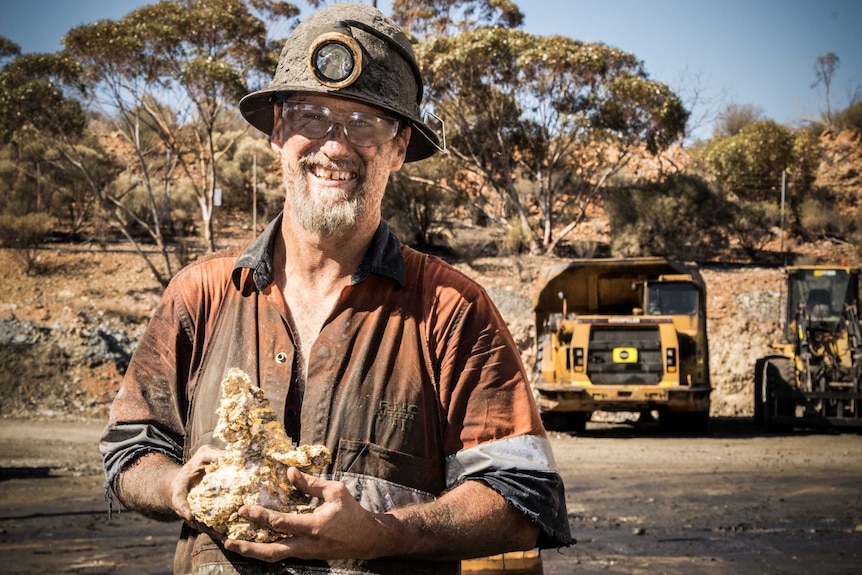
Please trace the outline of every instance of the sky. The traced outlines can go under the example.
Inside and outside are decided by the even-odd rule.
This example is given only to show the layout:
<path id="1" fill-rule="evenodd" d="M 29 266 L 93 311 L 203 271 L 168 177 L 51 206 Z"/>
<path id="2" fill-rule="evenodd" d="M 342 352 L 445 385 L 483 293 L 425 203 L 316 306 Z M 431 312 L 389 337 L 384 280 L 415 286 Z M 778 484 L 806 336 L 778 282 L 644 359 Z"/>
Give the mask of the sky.
<path id="1" fill-rule="evenodd" d="M 587 42 L 600 42 L 636 55 L 652 79 L 668 84 L 692 110 L 693 137 L 710 138 L 714 114 L 727 104 L 750 105 L 762 111 L 762 116 L 791 127 L 822 115 L 826 101 L 822 84 L 814 88 L 816 59 L 832 51 L 840 60 L 832 81 L 830 101 L 833 110 L 846 108 L 854 93 L 862 99 L 862 0 L 515 0 L 525 15 L 525 31 L 539 35 L 561 35 Z M 118 19 L 148 0 L 0 0 L 0 34 L 19 44 L 24 52 L 53 52 L 61 49 L 61 38 L 70 28 L 103 19 Z M 378 5 L 384 13 L 389 13 L 390 0 L 379 0 Z M 303 0 L 294 1 L 306 14 L 309 9 Z"/>

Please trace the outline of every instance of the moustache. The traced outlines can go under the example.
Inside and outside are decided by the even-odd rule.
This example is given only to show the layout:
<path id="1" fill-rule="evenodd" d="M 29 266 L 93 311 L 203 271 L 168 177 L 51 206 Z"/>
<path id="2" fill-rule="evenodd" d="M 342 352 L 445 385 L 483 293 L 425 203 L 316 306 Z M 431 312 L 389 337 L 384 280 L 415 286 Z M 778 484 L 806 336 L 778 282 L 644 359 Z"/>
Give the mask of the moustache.
<path id="1" fill-rule="evenodd" d="M 299 168 L 304 171 L 308 170 L 310 166 L 316 165 L 328 170 L 338 170 L 355 172 L 357 175 L 362 176 L 362 166 L 356 162 L 351 160 L 334 160 L 322 153 L 318 152 L 313 152 L 301 157 L 298 162 Z"/>

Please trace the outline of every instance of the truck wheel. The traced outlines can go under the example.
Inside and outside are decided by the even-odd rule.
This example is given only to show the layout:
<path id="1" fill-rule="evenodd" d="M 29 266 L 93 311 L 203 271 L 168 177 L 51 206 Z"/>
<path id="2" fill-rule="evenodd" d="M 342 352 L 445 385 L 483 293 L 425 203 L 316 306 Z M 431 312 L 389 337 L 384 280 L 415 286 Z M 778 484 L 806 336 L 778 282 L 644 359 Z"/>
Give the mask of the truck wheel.
<path id="1" fill-rule="evenodd" d="M 571 430 L 577 432 L 584 432 L 586 429 L 586 424 L 590 417 L 590 413 L 586 412 L 572 412 L 570 418 Z"/>
<path id="2" fill-rule="evenodd" d="M 687 414 L 688 424 L 688 428 L 691 433 L 700 434 L 705 434 L 709 432 L 709 428 L 710 420 L 709 411 L 704 411 L 700 412 L 695 412 Z"/>
<path id="3" fill-rule="evenodd" d="M 777 423 L 774 418 L 793 418 L 795 409 L 795 404 L 792 398 L 787 396 L 795 387 L 795 371 L 790 359 L 786 358 L 774 358 L 766 361 L 763 387 L 763 418 L 765 428 L 770 431 L 785 431 L 793 426 L 787 422 Z"/>
<path id="4" fill-rule="evenodd" d="M 661 411 L 659 418 L 660 428 L 668 432 L 688 434 L 704 434 L 708 432 L 709 426 L 709 411 L 695 412 L 683 412 Z"/>
<path id="5" fill-rule="evenodd" d="M 585 412 L 542 412 L 541 416 L 545 429 L 549 431 L 566 431 L 581 432 L 585 431 L 589 414 Z"/>
<path id="6" fill-rule="evenodd" d="M 544 426 L 547 431 L 566 431 L 568 426 L 567 420 L 566 416 L 569 414 L 562 412 L 544 412 L 540 414 Z"/>
<path id="7" fill-rule="evenodd" d="M 761 427 L 765 425 L 764 418 L 763 383 L 766 360 L 761 358 L 756 361 L 754 372 L 753 408 L 753 419 L 756 426 Z"/>

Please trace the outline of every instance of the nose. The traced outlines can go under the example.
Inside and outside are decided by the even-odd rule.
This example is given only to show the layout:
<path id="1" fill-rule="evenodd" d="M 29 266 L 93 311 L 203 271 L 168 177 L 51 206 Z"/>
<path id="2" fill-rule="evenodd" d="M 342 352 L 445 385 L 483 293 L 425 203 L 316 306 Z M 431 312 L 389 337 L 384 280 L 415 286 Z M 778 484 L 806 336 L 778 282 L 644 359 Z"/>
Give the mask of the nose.
<path id="1" fill-rule="evenodd" d="M 351 153 L 351 147 L 347 135 L 346 129 L 342 123 L 334 122 L 324 136 L 321 146 L 321 150 L 330 158 L 343 158 L 348 157 Z"/>
<path id="2" fill-rule="evenodd" d="M 347 135 L 347 131 L 345 125 L 339 122 L 334 122 L 326 133 L 324 137 L 328 140 L 339 140 L 343 138 L 345 143 L 348 141 Z"/>

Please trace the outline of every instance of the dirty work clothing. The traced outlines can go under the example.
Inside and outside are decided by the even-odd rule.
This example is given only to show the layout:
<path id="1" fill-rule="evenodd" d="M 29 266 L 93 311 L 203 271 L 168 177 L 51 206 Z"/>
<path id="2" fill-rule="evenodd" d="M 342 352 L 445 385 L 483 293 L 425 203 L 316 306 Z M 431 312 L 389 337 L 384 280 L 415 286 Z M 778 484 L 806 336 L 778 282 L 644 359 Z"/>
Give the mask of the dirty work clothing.
<path id="1" fill-rule="evenodd" d="M 431 500 L 463 480 L 479 480 L 489 485 L 541 527 L 540 547 L 555 547 L 571 543 L 562 485 L 515 343 L 483 288 L 440 260 L 401 245 L 382 221 L 368 252 L 313 343 L 307 348 L 308 370 L 304 374 L 283 300 L 273 285 L 273 247 L 281 225 L 281 215 L 245 251 L 229 250 L 208 256 L 182 270 L 169 285 L 132 358 L 101 441 L 108 486 L 114 486 L 120 471 L 142 454 L 152 451 L 163 452 L 179 463 L 188 459 L 201 444 L 218 444 L 213 437 L 221 382 L 231 367 L 241 368 L 263 389 L 291 437 L 299 444 L 326 444 L 334 460 L 321 476 L 343 481 L 364 507 L 375 512 Z M 288 561 L 272 567 L 227 555 L 211 538 L 184 526 L 176 554 L 175 573 L 458 573 L 458 563 L 392 559 L 322 562 Z"/>

